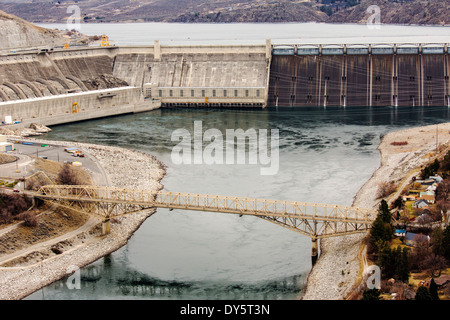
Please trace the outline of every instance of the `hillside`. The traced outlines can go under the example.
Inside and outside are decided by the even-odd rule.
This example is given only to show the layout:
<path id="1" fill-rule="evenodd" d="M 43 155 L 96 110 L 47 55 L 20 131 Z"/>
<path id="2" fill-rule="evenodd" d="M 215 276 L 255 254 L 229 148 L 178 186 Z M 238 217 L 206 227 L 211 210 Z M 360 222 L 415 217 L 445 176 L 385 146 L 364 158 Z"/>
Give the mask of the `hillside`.
<path id="1" fill-rule="evenodd" d="M 52 44 L 59 45 L 63 44 L 64 42 L 63 38 L 57 32 L 39 27 L 32 24 L 19 18 L 1 11 L 0 12 L 0 49 L 16 48 L 20 48 L 40 46 Z"/>
<path id="2" fill-rule="evenodd" d="M 371 5 L 379 5 L 381 14 L 381 22 L 391 24 L 446 25 L 450 25 L 450 0 L 420 0 L 397 2 L 388 2 L 384 0 L 363 0 L 360 5 L 352 7 L 342 11 L 337 12 L 331 15 L 327 21 L 332 22 L 365 23 L 368 15 L 365 11 Z"/>
<path id="3" fill-rule="evenodd" d="M 16 16 L 0 11 L 0 50 L 11 49 L 15 50 L 45 46 L 53 47 L 54 46 L 62 46 L 67 43 L 72 44 L 81 44 L 89 42 L 96 37 L 88 37 L 77 32 L 58 31 L 39 27 Z"/>
<path id="4" fill-rule="evenodd" d="M 367 8 L 372 5 L 378 5 L 381 10 L 381 22 L 387 24 L 450 25 L 450 0 L 272 0 L 124 0 L 109 1 L 105 0 L 89 0 L 67 1 L 35 0 L 31 2 L 22 0 L 0 0 L 0 9 L 32 22 L 65 23 L 72 14 L 68 8 L 72 5 L 79 6 L 81 13 L 81 21 L 90 23 L 107 22 L 218 22 L 310 22 L 347 23 L 365 23 L 370 14 L 366 12 Z"/>

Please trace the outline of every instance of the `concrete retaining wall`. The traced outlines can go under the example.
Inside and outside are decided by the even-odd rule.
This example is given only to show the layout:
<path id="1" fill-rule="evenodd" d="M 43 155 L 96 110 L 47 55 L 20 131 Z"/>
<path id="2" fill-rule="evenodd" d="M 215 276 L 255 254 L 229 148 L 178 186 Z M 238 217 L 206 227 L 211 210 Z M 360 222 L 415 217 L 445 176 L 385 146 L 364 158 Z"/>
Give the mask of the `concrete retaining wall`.
<path id="1" fill-rule="evenodd" d="M 53 125 L 96 118 L 121 114 L 147 111 L 155 109 L 160 106 L 160 102 L 152 99 L 144 100 L 142 94 L 142 89 L 135 87 L 120 88 L 101 90 L 47 97 L 6 102 L 0 102 L 0 116 L 3 121 L 7 115 L 12 116 L 13 121 L 20 121 L 20 124 L 25 127 L 32 123 L 39 123 L 45 125 Z"/>

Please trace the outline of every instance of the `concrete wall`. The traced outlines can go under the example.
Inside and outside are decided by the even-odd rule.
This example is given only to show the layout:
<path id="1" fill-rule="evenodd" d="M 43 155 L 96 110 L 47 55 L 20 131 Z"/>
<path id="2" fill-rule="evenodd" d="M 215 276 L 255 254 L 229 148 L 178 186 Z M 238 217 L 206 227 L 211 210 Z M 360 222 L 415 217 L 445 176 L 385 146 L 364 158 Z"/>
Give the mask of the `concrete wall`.
<path id="1" fill-rule="evenodd" d="M 133 86 L 142 86 L 147 83 L 151 83 L 156 87 L 153 91 L 155 97 L 161 99 L 163 105 L 186 105 L 204 103 L 212 105 L 226 104 L 231 105 L 252 104 L 260 106 L 266 106 L 268 74 L 270 60 L 267 56 L 266 46 L 257 45 L 249 46 L 159 46 L 157 42 L 155 46 L 147 47 L 119 48 L 114 61 L 114 76 L 123 79 Z M 238 96 L 234 96 L 234 90 L 238 90 Z M 208 92 L 202 95 L 202 89 Z M 192 90 L 195 92 L 194 96 L 190 95 Z M 257 98 L 256 90 L 261 94 Z M 229 94 L 223 95 L 225 89 Z M 216 96 L 212 93 L 216 91 Z M 208 98 L 206 103 L 204 98 Z"/>
<path id="2" fill-rule="evenodd" d="M 163 101 L 165 105 L 172 106 L 234 106 L 245 107 L 249 106 L 254 107 L 262 107 L 266 106 L 266 99 L 265 95 L 266 91 L 266 87 L 189 87 L 159 87 L 152 92 L 154 92 L 153 96 Z"/>
<path id="3" fill-rule="evenodd" d="M 7 115 L 12 116 L 13 121 L 20 121 L 22 126 L 27 126 L 32 123 L 39 123 L 45 125 L 53 125 L 77 121 L 126 113 L 142 112 L 152 110 L 160 106 L 160 101 L 144 100 L 142 96 L 142 89 L 134 87 L 119 88 L 93 91 L 39 98 L 5 102 L 0 102 L 0 116 L 3 121 Z M 78 106 L 74 107 L 75 102 Z"/>

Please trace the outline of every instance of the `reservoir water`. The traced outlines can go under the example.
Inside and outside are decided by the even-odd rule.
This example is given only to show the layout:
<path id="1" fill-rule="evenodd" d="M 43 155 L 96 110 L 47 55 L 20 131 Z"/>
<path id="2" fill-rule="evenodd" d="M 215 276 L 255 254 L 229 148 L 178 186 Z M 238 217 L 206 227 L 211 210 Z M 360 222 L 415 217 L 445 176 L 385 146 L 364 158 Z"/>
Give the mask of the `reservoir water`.
<path id="1" fill-rule="evenodd" d="M 262 110 L 161 109 L 147 113 L 115 117 L 57 126 L 45 138 L 59 140 L 87 142 L 138 149 L 153 154 L 168 166 L 167 176 L 162 180 L 166 190 L 173 191 L 254 197 L 285 200 L 351 205 L 355 194 L 379 165 L 378 145 L 382 136 L 390 131 L 410 127 L 449 121 L 449 108 L 327 108 L 269 108 Z M 283 299 L 297 299 L 302 292 L 311 264 L 311 240 L 305 236 L 254 217 L 213 213 L 158 209 L 156 213 L 145 222 L 125 246 L 112 254 L 95 262 L 81 271 L 81 290 L 70 290 L 63 279 L 31 295 L 29 299 Z M 226 129 L 279 129 L 279 169 L 277 174 L 269 176 L 260 175 L 260 164 L 218 165 L 174 164 L 171 158 L 172 149 L 178 142 L 171 141 L 171 135 L 177 129 L 184 128 L 193 133 L 194 121 L 202 121 L 204 131 L 213 128 L 225 133 Z"/>
<path id="2" fill-rule="evenodd" d="M 85 142 L 126 147 L 151 153 L 168 166 L 166 177 L 162 181 L 166 190 L 173 191 L 350 205 L 356 193 L 378 167 L 380 159 L 377 148 L 381 137 L 388 132 L 414 126 L 449 122 L 449 111 L 448 107 L 432 108 L 280 108 L 270 107 L 263 110 L 211 109 L 162 109 L 146 113 L 114 117 L 52 127 L 53 131 L 44 137 L 48 139 Z M 26 299 L 297 299 L 301 294 L 311 267 L 311 242 L 309 238 L 258 218 L 215 213 L 159 209 L 145 222 L 124 247 L 84 268 L 81 273 L 81 290 L 70 290 L 63 279 L 31 295 Z M 421 27 L 383 26 L 378 30 L 370 30 L 364 25 L 291 24 L 243 24 L 205 25 L 144 23 L 146 24 L 81 24 L 81 32 L 92 35 L 107 34 L 115 45 L 148 45 L 159 39 L 162 44 L 215 44 L 263 43 L 270 37 L 274 43 L 287 43 L 450 42 L 449 27 Z M 274 175 L 260 175 L 261 165 L 238 164 L 191 165 L 173 163 L 171 155 L 176 142 L 171 140 L 172 133 L 179 128 L 193 132 L 194 121 L 202 121 L 203 131 L 213 128 L 224 134 L 229 129 L 279 130 L 279 171 Z M 66 29 L 68 25 L 41 25 L 46 27 Z"/>

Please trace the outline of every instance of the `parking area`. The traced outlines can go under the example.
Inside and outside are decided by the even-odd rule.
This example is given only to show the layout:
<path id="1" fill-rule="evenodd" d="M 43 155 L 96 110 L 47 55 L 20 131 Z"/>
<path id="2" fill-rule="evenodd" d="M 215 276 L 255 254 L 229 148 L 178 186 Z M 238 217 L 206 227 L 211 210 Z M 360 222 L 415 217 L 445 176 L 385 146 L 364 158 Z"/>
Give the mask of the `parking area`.
<path id="1" fill-rule="evenodd" d="M 14 143 L 15 151 L 8 152 L 8 154 L 18 157 L 17 161 L 11 163 L 0 165 L 0 178 L 17 179 L 21 179 L 31 174 L 33 170 L 33 164 L 35 157 L 62 163 L 68 162 L 76 165 L 76 162 L 90 173 L 96 184 L 107 185 L 105 174 L 96 161 L 87 153 L 81 148 L 75 148 L 83 153 L 84 157 L 73 156 L 72 154 L 64 150 L 67 148 L 74 148 L 69 143 L 63 146 L 54 144 L 41 143 L 34 141 L 24 139 L 22 140 L 9 140 Z"/>

